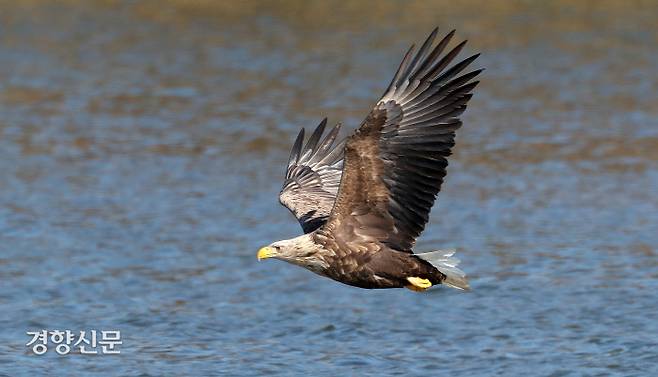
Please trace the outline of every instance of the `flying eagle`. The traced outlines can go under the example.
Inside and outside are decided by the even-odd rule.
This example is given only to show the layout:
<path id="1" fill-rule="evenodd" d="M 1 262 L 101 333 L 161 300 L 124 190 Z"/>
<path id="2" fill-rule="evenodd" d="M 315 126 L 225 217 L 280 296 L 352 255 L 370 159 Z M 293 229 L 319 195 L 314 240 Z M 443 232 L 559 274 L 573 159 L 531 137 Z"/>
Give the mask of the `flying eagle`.
<path id="1" fill-rule="evenodd" d="M 433 47 L 438 29 L 434 29 L 415 55 L 413 44 L 407 52 L 387 89 L 357 130 L 348 138 L 334 145 L 340 128 L 339 123 L 322 138 L 327 123 L 325 118 L 304 144 L 304 128 L 299 133 L 291 151 L 283 187 L 279 199 L 298 219 L 305 234 L 292 239 L 275 242 L 258 250 L 257 259 L 276 258 L 302 267 L 345 284 L 363 288 L 408 288 L 418 292 L 435 285 L 442 284 L 460 289 L 468 289 L 467 277 L 457 266 L 459 260 L 453 257 L 454 251 L 441 250 L 423 253 L 413 253 L 414 242 L 423 230 L 444 178 L 456 131 L 463 124 L 459 119 L 479 82 L 473 80 L 483 69 L 462 73 L 480 54 L 473 55 L 455 64 L 451 65 L 465 44 L 466 40 L 443 54 L 455 31 L 450 32 Z"/>

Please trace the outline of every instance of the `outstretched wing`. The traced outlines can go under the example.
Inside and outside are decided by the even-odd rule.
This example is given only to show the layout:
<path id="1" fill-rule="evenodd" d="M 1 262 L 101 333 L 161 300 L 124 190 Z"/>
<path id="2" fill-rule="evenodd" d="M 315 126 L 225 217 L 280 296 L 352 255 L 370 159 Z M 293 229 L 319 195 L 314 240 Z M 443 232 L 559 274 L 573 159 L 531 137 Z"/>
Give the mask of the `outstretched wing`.
<path id="1" fill-rule="evenodd" d="M 423 230 L 446 173 L 447 159 L 454 144 L 455 132 L 462 124 L 459 117 L 463 112 L 478 82 L 473 80 L 482 70 L 461 73 L 480 55 L 474 55 L 449 67 L 466 42 L 462 42 L 445 54 L 443 52 L 453 35 L 453 30 L 432 49 L 437 32 L 436 28 L 413 57 L 414 46 L 408 51 L 388 88 L 354 135 L 346 143 L 343 177 L 334 209 L 322 233 L 332 233 L 337 240 L 377 240 L 396 250 L 410 252 L 417 238 Z"/>
<path id="2" fill-rule="evenodd" d="M 304 146 L 302 147 L 305 130 L 301 129 L 293 146 L 289 159 L 283 187 L 279 195 L 279 201 L 293 213 L 306 233 L 312 232 L 325 223 L 332 209 L 339 186 L 343 163 L 343 155 L 344 141 L 334 144 L 340 129 L 340 124 L 335 125 L 320 142 L 327 123 L 326 117 L 317 127 Z"/>

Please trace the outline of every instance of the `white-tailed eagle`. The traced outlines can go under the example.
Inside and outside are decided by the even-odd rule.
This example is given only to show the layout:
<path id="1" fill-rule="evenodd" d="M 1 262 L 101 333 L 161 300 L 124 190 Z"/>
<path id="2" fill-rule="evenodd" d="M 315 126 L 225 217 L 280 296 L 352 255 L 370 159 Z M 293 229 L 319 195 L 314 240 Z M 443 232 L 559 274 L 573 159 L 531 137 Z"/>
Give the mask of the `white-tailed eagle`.
<path id="1" fill-rule="evenodd" d="M 345 140 L 335 143 L 340 126 L 335 126 L 323 139 L 327 119 L 322 121 L 305 143 L 302 128 L 291 150 L 283 188 L 278 199 L 298 218 L 305 234 L 292 239 L 275 242 L 258 250 L 258 259 L 273 257 L 308 269 L 316 273 L 346 284 L 363 288 L 395 288 L 406 287 L 419 292 L 439 283 L 461 289 L 468 289 L 467 277 L 458 267 L 452 251 L 413 252 L 415 241 L 424 228 L 444 178 L 456 131 L 462 124 L 460 118 L 479 81 L 472 81 L 483 69 L 463 72 L 480 54 L 474 55 L 453 64 L 465 41 L 444 53 L 454 33 L 454 29 L 435 45 L 436 28 L 415 54 L 413 45 L 407 52 L 386 91 L 357 130 Z"/>

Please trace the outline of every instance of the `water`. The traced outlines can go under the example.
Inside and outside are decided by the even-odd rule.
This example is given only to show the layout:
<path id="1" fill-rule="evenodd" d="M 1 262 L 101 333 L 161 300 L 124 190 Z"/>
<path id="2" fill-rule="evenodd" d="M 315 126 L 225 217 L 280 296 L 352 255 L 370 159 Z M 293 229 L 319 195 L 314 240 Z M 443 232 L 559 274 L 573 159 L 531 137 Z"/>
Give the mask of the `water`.
<path id="1" fill-rule="evenodd" d="M 321 2 L 264 3 L 67 1 L 57 5 L 32 1 L 0 5 L 0 375 L 120 375 L 124 376 L 298 374 L 327 375 L 539 375 L 658 375 L 658 231 L 658 34 L 655 27 L 658 5 L 612 2 L 582 3 L 399 3 Z M 279 261 L 256 262 L 255 251 L 262 245 L 299 234 L 297 223 L 276 200 L 289 147 L 300 126 L 314 127 L 324 115 L 353 129 L 383 90 L 408 44 L 423 39 L 435 24 L 470 40 L 467 53 L 482 52 L 478 65 L 487 68 L 460 130 L 448 177 L 417 250 L 457 247 L 474 290 L 467 294 L 441 288 L 419 295 L 406 290 L 367 291 L 344 286 Z M 124 343 L 119 356 L 32 355 L 25 332 L 39 329 L 121 330 Z"/>

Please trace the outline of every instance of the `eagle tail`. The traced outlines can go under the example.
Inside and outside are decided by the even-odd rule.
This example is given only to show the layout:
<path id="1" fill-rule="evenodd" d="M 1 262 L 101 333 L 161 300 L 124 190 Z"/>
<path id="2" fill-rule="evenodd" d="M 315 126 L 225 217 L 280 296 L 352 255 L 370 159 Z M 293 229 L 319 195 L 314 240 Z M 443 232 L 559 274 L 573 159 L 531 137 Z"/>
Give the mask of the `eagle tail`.
<path id="1" fill-rule="evenodd" d="M 446 277 L 442 284 L 454 288 L 462 290 L 468 290 L 470 289 L 467 278 L 465 273 L 457 267 L 461 260 L 453 256 L 456 251 L 452 249 L 450 250 L 440 250 L 415 254 L 418 257 L 430 263 Z"/>

